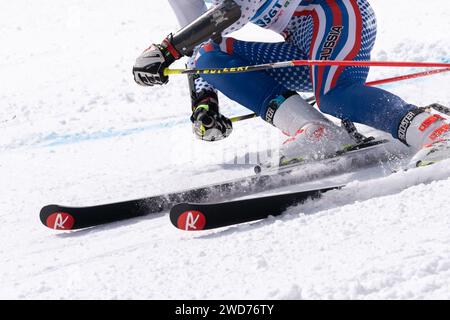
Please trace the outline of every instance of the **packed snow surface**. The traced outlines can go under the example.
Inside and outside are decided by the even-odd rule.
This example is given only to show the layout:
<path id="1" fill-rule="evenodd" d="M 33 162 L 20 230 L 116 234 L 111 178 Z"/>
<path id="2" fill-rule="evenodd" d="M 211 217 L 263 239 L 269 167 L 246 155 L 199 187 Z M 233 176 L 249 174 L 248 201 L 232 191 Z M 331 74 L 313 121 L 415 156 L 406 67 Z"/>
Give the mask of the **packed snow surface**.
<path id="1" fill-rule="evenodd" d="M 367 171 L 346 179 L 352 181 L 345 189 L 326 194 L 322 200 L 291 208 L 282 217 L 208 232 L 188 233 L 174 229 L 165 213 L 77 232 L 61 233 L 42 227 L 38 217 L 39 209 L 46 204 L 88 205 L 138 198 L 250 174 L 245 166 L 224 169 L 223 164 L 249 153 L 276 147 L 282 138 L 276 129 L 257 119 L 237 123 L 230 139 L 210 144 L 195 140 L 191 132 L 188 89 L 185 77 L 172 76 L 169 85 L 159 88 L 140 88 L 133 82 L 131 70 L 135 57 L 152 42 L 156 42 L 178 27 L 167 1 L 76 0 L 56 1 L 15 0 L 0 10 L 0 102 L 0 299 L 46 299 L 50 298 L 93 299 L 167 298 L 176 299 L 379 299 L 450 299 L 450 162 L 446 161 L 431 167 L 387 175 Z M 372 0 L 372 4 L 378 15 L 379 31 L 373 60 L 449 61 L 450 3 L 446 0 L 432 0 L 432 5 L 416 0 Z M 423 105 L 434 102 L 450 105 L 449 74 L 384 86 L 412 103 Z M 277 35 L 248 26 L 236 36 L 243 39 L 277 41 Z M 371 80 L 417 71 L 413 69 L 374 68 L 369 75 Z M 243 114 L 246 110 L 221 96 L 222 111 L 229 116 Z"/>

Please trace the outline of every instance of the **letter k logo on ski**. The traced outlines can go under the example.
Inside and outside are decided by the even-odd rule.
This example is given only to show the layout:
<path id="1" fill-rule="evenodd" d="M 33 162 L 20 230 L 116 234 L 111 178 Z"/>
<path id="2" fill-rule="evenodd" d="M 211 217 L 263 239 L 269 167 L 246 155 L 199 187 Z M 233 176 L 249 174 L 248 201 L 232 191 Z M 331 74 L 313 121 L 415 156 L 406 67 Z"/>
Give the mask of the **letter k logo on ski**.
<path id="1" fill-rule="evenodd" d="M 58 212 L 59 213 L 54 213 L 47 218 L 46 222 L 48 227 L 57 230 L 71 230 L 74 224 L 74 219 L 71 215 L 66 213 Z"/>
<path id="2" fill-rule="evenodd" d="M 206 219 L 204 215 L 200 212 L 198 211 L 186 211 L 179 216 L 177 223 L 178 228 L 182 230 L 191 231 L 196 231 L 203 230 L 206 224 Z"/>

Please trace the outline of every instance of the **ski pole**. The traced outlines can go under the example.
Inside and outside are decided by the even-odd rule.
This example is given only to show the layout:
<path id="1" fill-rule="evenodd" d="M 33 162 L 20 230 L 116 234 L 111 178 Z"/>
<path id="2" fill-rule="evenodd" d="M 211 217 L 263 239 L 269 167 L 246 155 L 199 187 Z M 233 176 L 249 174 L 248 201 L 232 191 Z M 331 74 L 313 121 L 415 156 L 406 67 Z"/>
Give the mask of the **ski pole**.
<path id="1" fill-rule="evenodd" d="M 450 71 L 450 67 L 446 68 L 444 68 L 425 71 L 417 73 L 409 74 L 406 75 L 389 78 L 379 80 L 366 83 L 366 85 L 370 86 L 374 86 L 379 85 L 395 82 L 422 77 L 428 76 L 441 73 Z"/>
<path id="2" fill-rule="evenodd" d="M 245 120 L 257 117 L 257 115 L 256 113 L 252 113 L 252 114 L 243 115 L 230 118 L 231 123 L 232 122 L 236 122 Z"/>
<path id="3" fill-rule="evenodd" d="M 339 61 L 329 60 L 290 60 L 292 61 L 277 62 L 264 64 L 245 66 L 226 68 L 196 69 L 170 69 L 166 68 L 164 71 L 164 75 L 194 74 L 218 74 L 241 73 L 266 70 L 269 69 L 274 69 L 299 66 L 333 66 L 346 67 L 351 66 L 358 67 L 406 67 L 450 68 L 450 63 L 434 62 L 421 62 L 399 61 L 355 61 L 343 60 Z"/>
<path id="4" fill-rule="evenodd" d="M 394 77 L 367 82 L 366 85 L 369 86 L 374 86 L 391 83 L 395 82 L 399 82 L 405 80 L 423 77 L 441 73 L 450 71 L 450 67 L 446 68 L 425 71 L 423 72 L 415 73 Z M 245 115 L 237 116 L 230 119 L 232 122 L 236 122 L 248 119 L 257 117 L 258 116 L 254 113 Z M 312 105 L 315 101 L 315 97 L 313 96 L 305 100 Z"/>

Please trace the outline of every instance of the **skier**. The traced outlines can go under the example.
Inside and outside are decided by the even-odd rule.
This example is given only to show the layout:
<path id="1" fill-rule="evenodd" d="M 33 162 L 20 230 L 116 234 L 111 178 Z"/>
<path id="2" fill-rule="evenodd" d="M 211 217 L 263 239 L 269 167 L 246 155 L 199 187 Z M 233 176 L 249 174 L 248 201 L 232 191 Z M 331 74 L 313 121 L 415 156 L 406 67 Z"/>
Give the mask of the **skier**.
<path id="1" fill-rule="evenodd" d="M 190 76 L 193 131 L 198 138 L 209 141 L 216 141 L 227 137 L 232 131 L 232 122 L 220 113 L 217 95 L 217 89 L 231 99 L 248 108 L 291 137 L 289 144 L 283 147 L 282 153 L 286 161 L 296 160 L 306 160 L 332 154 L 355 142 L 346 131 L 326 118 L 323 113 L 345 120 L 361 123 L 389 133 L 417 152 L 412 162 L 430 163 L 448 157 L 450 127 L 441 116 L 408 103 L 390 92 L 365 85 L 369 67 L 312 67 L 304 66 L 246 73 L 230 74 L 207 74 L 200 76 Z M 172 33 L 159 44 L 154 44 L 138 57 L 133 68 L 134 80 L 142 86 L 165 85 L 169 79 L 163 74 L 163 70 L 182 57 L 189 56 L 188 67 L 205 68 L 226 68 L 298 59 L 303 60 L 369 60 L 376 36 L 377 26 L 374 12 L 367 0 L 216 0 L 212 8 L 208 11 L 203 0 L 169 0 L 182 27 L 178 32 Z M 250 22 L 281 34 L 286 41 L 277 43 L 267 43 L 240 41 L 226 36 Z M 313 92 L 320 111 L 310 106 L 297 92 Z"/>

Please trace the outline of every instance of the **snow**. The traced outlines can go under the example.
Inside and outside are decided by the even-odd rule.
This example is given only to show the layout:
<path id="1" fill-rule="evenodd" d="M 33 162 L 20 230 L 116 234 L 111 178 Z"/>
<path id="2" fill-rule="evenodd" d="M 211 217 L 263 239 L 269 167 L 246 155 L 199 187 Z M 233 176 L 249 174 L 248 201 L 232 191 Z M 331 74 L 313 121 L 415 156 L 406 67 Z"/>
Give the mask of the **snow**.
<path id="1" fill-rule="evenodd" d="M 244 154 L 276 147 L 282 138 L 276 130 L 257 118 L 239 123 L 230 138 L 213 144 L 196 141 L 191 134 L 188 91 L 185 78 L 173 76 L 167 86 L 150 89 L 136 86 L 130 74 L 134 59 L 151 41 L 158 41 L 177 27 L 167 2 L 136 0 L 130 4 L 117 0 L 87 1 L 83 0 L 49 1 L 16 0 L 0 11 L 0 84 L 1 111 L 0 116 L 0 299 L 233 299 L 450 299 L 450 169 L 448 161 L 426 168 L 379 177 L 367 171 L 355 176 L 346 188 L 326 194 L 322 200 L 291 208 L 283 216 L 254 223 L 201 233 L 185 233 L 174 228 L 165 213 L 75 232 L 61 233 L 47 229 L 39 223 L 38 212 L 43 205 L 53 203 L 85 205 L 136 198 L 237 177 L 249 173 L 248 169 L 224 170 L 220 165 Z M 372 0 L 378 16 L 379 32 L 373 60 L 449 61 L 448 37 L 450 4 L 444 0 L 433 0 L 433 6 L 424 6 L 417 0 Z M 435 101 L 449 106 L 448 75 L 444 74 L 385 87 L 419 106 Z M 278 37 L 249 26 L 239 34 L 240 38 L 275 41 Z M 373 68 L 370 80 L 417 71 L 413 69 Z M 228 115 L 239 115 L 247 111 L 222 97 L 222 111 Z"/>

